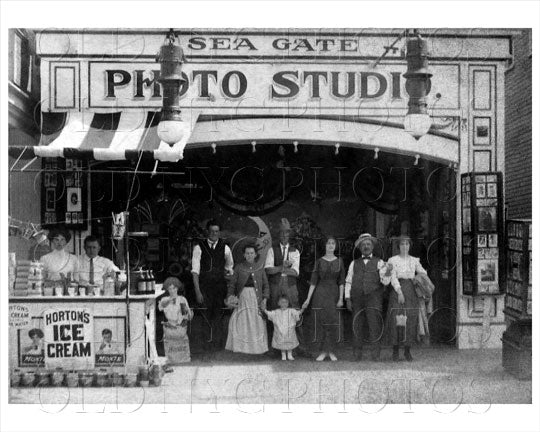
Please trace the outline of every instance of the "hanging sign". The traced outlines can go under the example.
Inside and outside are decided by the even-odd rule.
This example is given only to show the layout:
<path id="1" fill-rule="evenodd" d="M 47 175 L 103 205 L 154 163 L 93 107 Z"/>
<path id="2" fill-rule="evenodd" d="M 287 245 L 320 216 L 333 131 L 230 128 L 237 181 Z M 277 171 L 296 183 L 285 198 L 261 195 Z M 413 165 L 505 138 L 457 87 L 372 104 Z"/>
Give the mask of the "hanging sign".
<path id="1" fill-rule="evenodd" d="M 94 321 L 92 313 L 88 309 L 82 308 L 64 308 L 60 309 L 50 309 L 45 311 L 43 315 L 44 333 L 44 338 L 45 342 L 44 346 L 45 364 L 47 368 L 55 368 L 59 367 L 73 369 L 85 369 L 94 367 L 94 348 L 93 344 L 94 332 Z"/>

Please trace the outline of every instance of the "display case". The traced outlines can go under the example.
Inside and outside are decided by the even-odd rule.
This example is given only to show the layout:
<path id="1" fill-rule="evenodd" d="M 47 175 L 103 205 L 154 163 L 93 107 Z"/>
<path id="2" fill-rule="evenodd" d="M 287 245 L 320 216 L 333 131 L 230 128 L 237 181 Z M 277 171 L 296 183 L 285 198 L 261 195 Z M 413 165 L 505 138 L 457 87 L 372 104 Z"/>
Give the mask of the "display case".
<path id="1" fill-rule="evenodd" d="M 505 309 L 504 313 L 512 318 L 523 319 L 530 318 L 532 314 L 532 226 L 531 220 L 521 219 L 515 219 L 506 221 L 506 256 L 507 268 Z"/>
<path id="2" fill-rule="evenodd" d="M 463 173 L 461 180 L 462 230 L 463 294 L 468 295 L 496 295 L 504 293 L 503 284 L 505 274 L 503 246 L 502 176 L 500 172 Z"/>

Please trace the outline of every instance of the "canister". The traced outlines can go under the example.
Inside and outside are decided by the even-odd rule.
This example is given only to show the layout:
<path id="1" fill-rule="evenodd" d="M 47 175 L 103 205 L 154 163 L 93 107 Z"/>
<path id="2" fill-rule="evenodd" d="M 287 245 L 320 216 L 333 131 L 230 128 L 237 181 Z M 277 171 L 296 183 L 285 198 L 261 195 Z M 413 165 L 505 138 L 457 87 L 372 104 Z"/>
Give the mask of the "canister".
<path id="1" fill-rule="evenodd" d="M 27 387 L 32 386 L 33 386 L 35 379 L 35 372 L 33 371 L 27 371 L 22 374 L 22 385 Z"/>
<path id="2" fill-rule="evenodd" d="M 52 373 L 51 377 L 52 385 L 55 386 L 62 386 L 64 382 L 65 374 L 62 368 L 56 368 Z"/>
<path id="3" fill-rule="evenodd" d="M 49 386 L 50 382 L 51 372 L 42 370 L 43 371 L 40 371 L 36 372 L 36 386 L 44 387 L 45 386 Z"/>
<path id="4" fill-rule="evenodd" d="M 77 387 L 79 384 L 79 373 L 75 371 L 71 370 L 73 371 L 68 372 L 66 376 L 66 382 L 68 387 Z"/>
<path id="5" fill-rule="evenodd" d="M 19 369 L 15 369 L 11 371 L 10 378 L 10 382 L 12 387 L 19 387 L 19 386 L 21 383 L 21 372 Z"/>

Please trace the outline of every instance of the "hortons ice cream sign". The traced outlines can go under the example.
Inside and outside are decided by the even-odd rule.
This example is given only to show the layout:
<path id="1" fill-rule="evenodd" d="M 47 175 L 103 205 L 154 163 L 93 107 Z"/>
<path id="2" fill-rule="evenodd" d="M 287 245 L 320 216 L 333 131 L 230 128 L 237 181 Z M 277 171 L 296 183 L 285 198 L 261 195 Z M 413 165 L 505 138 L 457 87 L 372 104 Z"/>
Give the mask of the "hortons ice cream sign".
<path id="1" fill-rule="evenodd" d="M 94 331 L 94 323 L 93 316 L 88 309 L 80 308 L 65 308 L 61 309 L 51 309 L 47 310 L 43 313 L 44 333 L 44 346 L 45 364 L 47 368 L 54 368 L 59 367 L 73 369 L 84 369 L 94 367 L 94 349 L 93 345 Z"/>

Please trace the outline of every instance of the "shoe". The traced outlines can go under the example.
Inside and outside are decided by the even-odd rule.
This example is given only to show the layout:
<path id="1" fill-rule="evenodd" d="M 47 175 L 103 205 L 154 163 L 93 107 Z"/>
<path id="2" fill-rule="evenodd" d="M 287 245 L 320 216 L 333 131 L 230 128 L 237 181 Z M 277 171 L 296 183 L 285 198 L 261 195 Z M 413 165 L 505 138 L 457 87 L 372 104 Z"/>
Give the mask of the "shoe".
<path id="1" fill-rule="evenodd" d="M 281 360 L 284 361 L 288 360 L 286 359 L 288 358 L 284 355 L 283 354 Z"/>
<path id="2" fill-rule="evenodd" d="M 336 361 L 338 360 L 334 353 L 330 352 L 329 354 L 330 360 L 335 362 Z"/>
<path id="3" fill-rule="evenodd" d="M 320 354 L 315 360 L 321 362 L 319 361 L 324 361 L 327 355 L 328 354 L 324 352 Z"/>
<path id="4" fill-rule="evenodd" d="M 292 361 L 296 360 L 295 359 L 292 354 L 293 353 L 291 353 L 287 355 L 288 359 L 288 360 Z"/>
<path id="5" fill-rule="evenodd" d="M 411 355 L 410 351 L 410 347 L 405 347 L 404 352 L 404 356 L 406 360 L 410 362 L 413 361 L 412 355 Z"/>
<path id="6" fill-rule="evenodd" d="M 172 373 L 174 370 L 171 366 L 167 365 L 164 365 L 162 368 L 165 373 Z"/>

